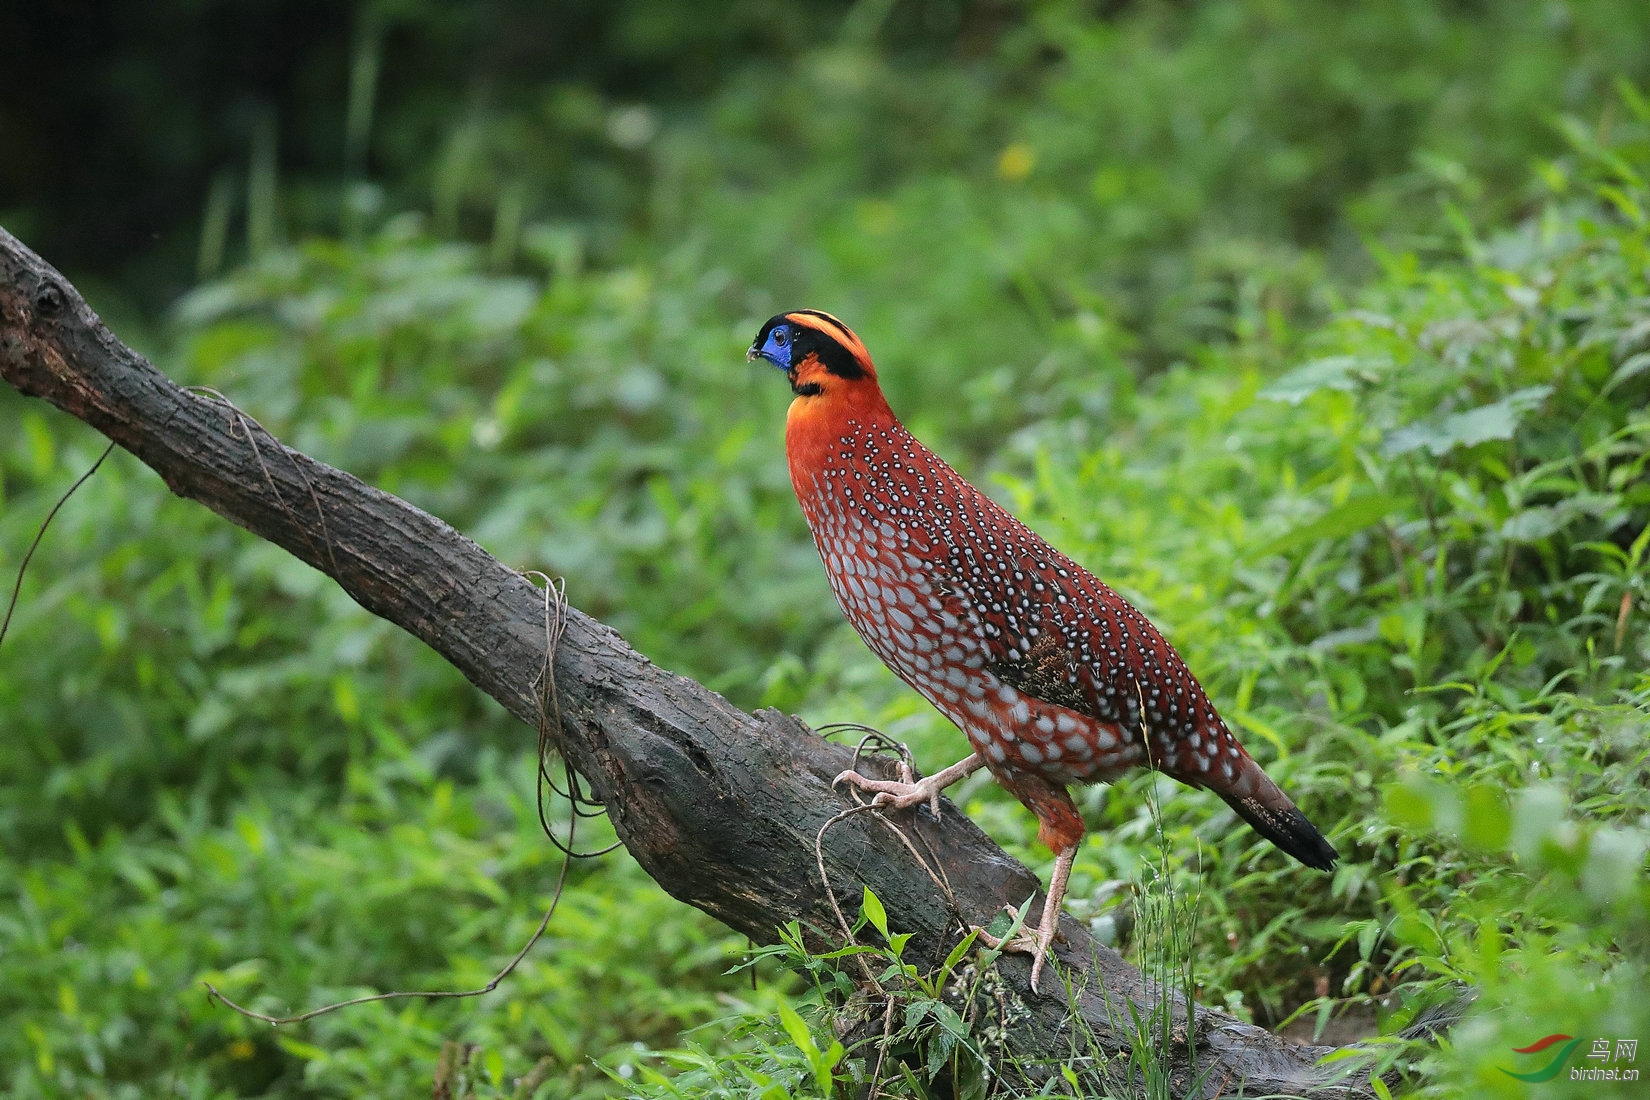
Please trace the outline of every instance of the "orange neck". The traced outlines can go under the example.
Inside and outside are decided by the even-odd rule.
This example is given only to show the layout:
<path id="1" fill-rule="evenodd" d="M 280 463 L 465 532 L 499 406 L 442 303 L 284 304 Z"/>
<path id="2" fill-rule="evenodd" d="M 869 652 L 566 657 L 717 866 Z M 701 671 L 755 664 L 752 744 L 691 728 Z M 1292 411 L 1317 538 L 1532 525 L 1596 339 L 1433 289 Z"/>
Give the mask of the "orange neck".
<path id="1" fill-rule="evenodd" d="M 800 498 L 812 492 L 813 477 L 825 469 L 832 446 L 840 448 L 842 436 L 854 425 L 860 430 L 898 422 L 873 379 L 862 379 L 851 382 L 838 381 L 823 393 L 813 396 L 798 396 L 789 406 L 786 423 L 786 452 L 793 485 Z"/>

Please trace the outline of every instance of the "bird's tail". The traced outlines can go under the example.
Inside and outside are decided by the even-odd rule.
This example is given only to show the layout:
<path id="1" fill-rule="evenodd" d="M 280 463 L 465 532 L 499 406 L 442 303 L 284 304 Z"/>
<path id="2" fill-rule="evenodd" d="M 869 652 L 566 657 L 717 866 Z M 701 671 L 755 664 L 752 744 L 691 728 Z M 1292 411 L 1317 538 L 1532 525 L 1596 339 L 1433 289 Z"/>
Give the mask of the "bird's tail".
<path id="1" fill-rule="evenodd" d="M 1313 824 L 1274 783 L 1262 773 L 1256 794 L 1247 796 L 1217 791 L 1226 803 L 1257 832 L 1286 853 L 1308 867 L 1325 871 L 1334 870 L 1339 854 Z"/>
<path id="2" fill-rule="evenodd" d="M 1199 745 L 1183 746 L 1167 739 L 1159 740 L 1153 755 L 1166 763 L 1159 770 L 1193 787 L 1213 790 L 1260 835 L 1306 866 L 1325 871 L 1333 870 L 1339 857 L 1334 847 L 1232 736 L 1229 730 L 1218 722 L 1200 730 Z"/>

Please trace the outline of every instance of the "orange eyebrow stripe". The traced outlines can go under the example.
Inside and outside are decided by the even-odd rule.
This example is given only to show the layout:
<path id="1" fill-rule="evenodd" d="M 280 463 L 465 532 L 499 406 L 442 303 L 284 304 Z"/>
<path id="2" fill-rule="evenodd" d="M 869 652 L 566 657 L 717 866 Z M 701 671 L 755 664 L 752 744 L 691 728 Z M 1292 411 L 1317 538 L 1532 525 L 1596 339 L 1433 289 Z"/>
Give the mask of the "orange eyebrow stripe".
<path id="1" fill-rule="evenodd" d="M 868 351 L 854 332 L 833 316 L 822 311 L 806 310 L 785 315 L 788 321 L 811 328 L 824 334 L 846 349 L 865 367 L 874 371 Z"/>

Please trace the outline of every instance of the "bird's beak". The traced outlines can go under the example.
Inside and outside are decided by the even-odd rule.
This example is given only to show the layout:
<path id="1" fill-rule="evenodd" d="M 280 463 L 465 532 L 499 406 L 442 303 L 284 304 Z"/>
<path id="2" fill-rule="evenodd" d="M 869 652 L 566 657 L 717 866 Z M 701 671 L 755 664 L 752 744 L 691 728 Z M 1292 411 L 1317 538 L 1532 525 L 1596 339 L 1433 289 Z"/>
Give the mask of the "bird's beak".
<path id="1" fill-rule="evenodd" d="M 754 344 L 747 351 L 747 362 L 753 362 L 759 360 L 765 361 L 774 367 L 783 371 L 789 376 L 792 372 L 790 368 L 772 355 L 764 351 L 758 345 Z"/>

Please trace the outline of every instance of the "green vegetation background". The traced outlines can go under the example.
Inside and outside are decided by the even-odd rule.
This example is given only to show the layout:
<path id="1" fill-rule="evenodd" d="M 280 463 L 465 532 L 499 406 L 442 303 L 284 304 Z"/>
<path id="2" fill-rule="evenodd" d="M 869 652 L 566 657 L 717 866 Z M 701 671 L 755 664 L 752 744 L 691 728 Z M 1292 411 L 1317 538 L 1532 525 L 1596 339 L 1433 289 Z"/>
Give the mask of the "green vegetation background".
<path id="1" fill-rule="evenodd" d="M 0 106 L 0 218 L 90 291 L 96 306 L 176 380 L 218 388 L 287 441 L 447 518 L 510 564 L 566 576 L 569 596 L 656 660 L 753 706 L 882 725 L 935 767 L 958 753 L 960 737 L 883 670 L 839 621 L 783 472 L 784 386 L 741 357 L 760 320 L 783 306 L 822 306 L 854 324 L 880 362 L 892 403 L 919 435 L 1164 626 L 1243 737 L 1344 853 L 1333 877 L 1310 876 L 1264 847 L 1215 798 L 1162 790 L 1168 858 L 1199 871 L 1198 995 L 1266 1025 L 1352 1015 L 1392 1032 L 1459 981 L 1483 996 L 1440 1053 L 1387 1045 L 1425 1093 L 1522 1096 L 1536 1057 L 1509 1052 L 1547 1034 L 1650 1040 L 1647 549 L 1650 321 L 1650 9 L 1639 0 L 1552 2 L 857 3 L 228 5 L 177 2 L 22 14 L 6 68 L 42 94 Z M 480 1000 L 375 1004 L 276 1032 L 206 1002 L 202 981 L 271 1013 L 381 989 L 479 986 L 525 941 L 547 901 L 558 859 L 536 822 L 531 737 L 445 666 L 271 547 L 178 499 L 136 461 L 118 455 L 62 510 L 33 563 L 0 663 L 0 1090 L 21 1097 L 407 1096 L 427 1090 L 443 1040 L 475 1042 L 474 1094 L 506 1096 L 546 1057 L 541 1097 L 672 1091 L 773 1097 L 819 1087 L 782 1007 L 808 1000 L 787 970 L 729 973 L 749 945 L 663 895 L 621 852 L 578 865 L 545 940 L 502 989 Z M 50 505 L 100 450 L 88 428 L 0 391 L 0 572 L 10 579 Z M 1126 946 L 1131 886 L 1160 855 L 1143 778 L 1084 795 L 1092 833 L 1074 872 L 1071 910 Z M 1047 874 L 1025 812 L 983 781 L 956 795 L 982 825 Z"/>

